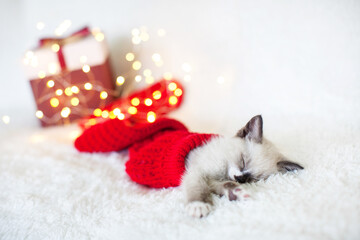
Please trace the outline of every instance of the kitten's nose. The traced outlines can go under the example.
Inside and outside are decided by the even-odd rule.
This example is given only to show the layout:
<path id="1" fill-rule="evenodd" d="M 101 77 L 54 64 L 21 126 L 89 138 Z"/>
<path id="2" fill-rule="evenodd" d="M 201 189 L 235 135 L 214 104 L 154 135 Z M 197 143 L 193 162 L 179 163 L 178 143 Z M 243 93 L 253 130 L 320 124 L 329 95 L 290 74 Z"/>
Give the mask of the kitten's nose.
<path id="1" fill-rule="evenodd" d="M 245 183 L 250 181 L 251 179 L 251 174 L 249 173 L 244 173 L 243 175 L 239 176 L 234 176 L 235 180 L 240 183 Z"/>

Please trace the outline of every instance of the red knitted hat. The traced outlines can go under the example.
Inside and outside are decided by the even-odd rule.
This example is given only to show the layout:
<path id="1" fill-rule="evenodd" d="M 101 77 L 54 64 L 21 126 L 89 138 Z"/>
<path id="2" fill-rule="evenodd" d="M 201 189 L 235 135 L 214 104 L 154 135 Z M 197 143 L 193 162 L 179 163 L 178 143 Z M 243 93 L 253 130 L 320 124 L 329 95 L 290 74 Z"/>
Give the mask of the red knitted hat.
<path id="1" fill-rule="evenodd" d="M 185 170 L 185 160 L 188 153 L 193 149 L 203 144 L 215 135 L 209 134 L 190 133 L 183 124 L 175 120 L 164 118 L 158 120 L 153 123 L 133 124 L 129 121 L 114 119 L 94 126 L 84 131 L 82 135 L 75 140 L 75 146 L 79 151 L 86 152 L 101 152 L 118 151 L 129 147 L 129 159 L 126 165 L 126 171 L 132 180 L 140 184 L 156 188 L 180 186 L 181 178 Z"/>

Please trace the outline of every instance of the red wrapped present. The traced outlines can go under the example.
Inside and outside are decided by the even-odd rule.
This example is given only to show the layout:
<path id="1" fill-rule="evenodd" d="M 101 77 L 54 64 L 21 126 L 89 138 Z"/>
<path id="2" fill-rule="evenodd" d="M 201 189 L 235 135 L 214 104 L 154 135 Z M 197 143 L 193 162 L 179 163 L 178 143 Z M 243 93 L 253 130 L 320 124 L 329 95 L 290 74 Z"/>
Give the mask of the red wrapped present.
<path id="1" fill-rule="evenodd" d="M 36 116 L 40 119 L 42 126 L 64 124 L 88 115 L 92 114 L 95 108 L 104 107 L 113 100 L 114 90 L 114 86 L 109 61 L 109 53 L 104 39 L 104 35 L 101 31 L 92 32 L 86 27 L 65 38 L 53 38 L 41 39 L 39 43 L 39 47 L 27 52 L 24 59 L 25 70 L 26 76 L 30 79 L 30 83 L 37 106 Z"/>

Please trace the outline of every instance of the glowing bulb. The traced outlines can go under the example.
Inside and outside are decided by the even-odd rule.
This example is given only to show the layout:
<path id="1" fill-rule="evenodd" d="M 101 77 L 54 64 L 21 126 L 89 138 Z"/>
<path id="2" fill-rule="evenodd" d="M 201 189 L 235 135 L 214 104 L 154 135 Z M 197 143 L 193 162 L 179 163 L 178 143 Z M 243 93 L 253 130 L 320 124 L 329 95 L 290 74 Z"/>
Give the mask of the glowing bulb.
<path id="1" fill-rule="evenodd" d="M 55 63 L 49 63 L 48 65 L 48 69 L 49 73 L 54 74 L 56 73 L 57 69 L 57 64 Z"/>
<path id="2" fill-rule="evenodd" d="M 108 118 L 109 116 L 109 112 L 106 110 L 104 110 L 101 115 L 103 118 Z"/>
<path id="3" fill-rule="evenodd" d="M 163 76 L 165 80 L 171 80 L 173 77 L 171 73 L 169 72 L 165 72 Z"/>
<path id="4" fill-rule="evenodd" d="M 66 107 L 64 107 L 61 112 L 62 113 L 60 113 L 63 118 L 67 118 L 70 114 L 71 112 L 70 108 Z"/>
<path id="5" fill-rule="evenodd" d="M 156 119 L 156 114 L 153 112 L 151 111 L 147 113 L 147 121 L 150 123 L 154 122 Z"/>
<path id="6" fill-rule="evenodd" d="M 153 97 L 156 101 L 157 100 L 161 98 L 161 92 L 157 90 L 158 91 L 154 91 L 153 93 Z"/>
<path id="7" fill-rule="evenodd" d="M 161 57 L 160 54 L 156 53 L 155 52 L 152 56 L 152 60 L 155 62 L 157 62 L 161 61 Z"/>
<path id="8" fill-rule="evenodd" d="M 217 81 L 219 84 L 223 84 L 225 81 L 225 80 L 223 76 L 219 76 L 217 79 Z"/>
<path id="9" fill-rule="evenodd" d="M 39 71 L 38 73 L 38 77 L 41 79 L 45 78 L 46 77 L 46 73 L 43 71 Z"/>
<path id="10" fill-rule="evenodd" d="M 101 93 L 100 91 L 100 98 L 102 99 L 106 99 L 108 97 L 108 93 L 106 91 L 102 91 Z"/>
<path id="11" fill-rule="evenodd" d="M 137 113 L 137 108 L 133 106 L 131 106 L 128 108 L 128 112 L 133 115 Z"/>
<path id="12" fill-rule="evenodd" d="M 113 111 L 113 112 L 115 115 L 119 115 L 121 112 L 122 111 L 118 108 L 115 108 Z"/>
<path id="13" fill-rule="evenodd" d="M 68 87 L 64 90 L 65 94 L 65 95 L 70 96 L 73 94 L 73 93 L 70 87 Z"/>
<path id="14" fill-rule="evenodd" d="M 131 103 L 133 106 L 137 106 L 141 103 L 140 102 L 139 98 L 135 98 L 131 99 Z"/>
<path id="15" fill-rule="evenodd" d="M 146 69 L 143 71 L 143 75 L 147 77 L 150 77 L 152 73 L 150 69 Z"/>
<path id="16" fill-rule="evenodd" d="M 111 112 L 110 110 L 109 117 L 111 119 L 115 119 L 117 117 L 112 110 Z"/>
<path id="17" fill-rule="evenodd" d="M 59 100 L 56 98 L 51 98 L 50 101 L 50 105 L 55 108 L 56 107 L 59 105 Z"/>
<path id="18" fill-rule="evenodd" d="M 47 87 L 50 88 L 54 87 L 55 83 L 53 80 L 49 80 L 47 83 Z"/>
<path id="19" fill-rule="evenodd" d="M 146 41 L 150 40 L 149 39 L 149 34 L 145 32 L 142 32 L 140 35 L 140 39 L 145 42 Z"/>
<path id="20" fill-rule="evenodd" d="M 40 22 L 37 23 L 36 26 L 37 29 L 40 30 L 44 29 L 45 25 L 44 23 L 40 21 Z"/>
<path id="21" fill-rule="evenodd" d="M 174 91 L 177 87 L 177 84 L 175 82 L 171 82 L 168 86 L 168 88 L 170 91 Z"/>
<path id="22" fill-rule="evenodd" d="M 80 90 L 79 89 L 77 86 L 72 86 L 71 89 L 72 92 L 75 93 L 79 93 Z"/>
<path id="23" fill-rule="evenodd" d="M 125 115 L 122 113 L 121 112 L 118 116 L 118 119 L 121 120 L 125 119 Z"/>
<path id="24" fill-rule="evenodd" d="M 90 66 L 86 64 L 82 67 L 82 71 L 86 73 L 88 73 L 90 70 Z"/>
<path id="25" fill-rule="evenodd" d="M 182 65 L 182 69 L 186 72 L 190 72 L 192 69 L 189 63 L 183 63 Z"/>
<path id="26" fill-rule="evenodd" d="M 162 37 L 166 35 L 166 31 L 163 29 L 158 29 L 157 33 L 159 37 Z"/>
<path id="27" fill-rule="evenodd" d="M 140 34 L 140 30 L 137 28 L 134 28 L 134 30 L 133 28 L 131 32 L 133 33 L 131 34 L 135 36 Z"/>
<path id="28" fill-rule="evenodd" d="M 127 62 L 128 60 L 129 62 L 134 60 L 135 59 L 135 55 L 133 53 L 129 52 L 128 54 L 127 52 L 125 59 L 126 57 Z"/>
<path id="29" fill-rule="evenodd" d="M 91 90 L 93 86 L 92 85 L 92 84 L 88 82 L 89 83 L 86 83 L 84 84 L 84 88 L 87 90 Z"/>
<path id="30" fill-rule="evenodd" d="M 6 115 L 5 114 L 2 118 L 2 120 L 5 124 L 9 124 L 10 122 L 10 117 Z"/>
<path id="31" fill-rule="evenodd" d="M 63 90 L 61 89 L 57 89 L 55 92 L 55 93 L 57 96 L 61 96 L 63 94 Z"/>
<path id="32" fill-rule="evenodd" d="M 95 37 L 96 41 L 100 42 L 104 40 L 105 37 L 103 33 L 101 32 L 99 32 L 95 34 Z"/>
<path id="33" fill-rule="evenodd" d="M 38 110 L 39 111 L 36 111 L 35 115 L 37 118 L 42 119 L 44 115 L 42 111 Z"/>
<path id="34" fill-rule="evenodd" d="M 138 82 L 140 82 L 142 80 L 142 76 L 140 75 L 136 75 L 135 77 L 135 81 Z"/>
<path id="35" fill-rule="evenodd" d="M 175 105 L 178 101 L 177 97 L 176 96 L 172 96 L 169 98 L 169 102 L 171 105 Z"/>
<path id="36" fill-rule="evenodd" d="M 146 83 L 151 84 L 154 82 L 154 79 L 151 75 L 150 77 L 146 77 L 145 79 Z"/>
<path id="37" fill-rule="evenodd" d="M 94 116 L 99 117 L 102 115 L 102 110 L 98 108 L 96 108 L 93 112 Z"/>
<path id="38" fill-rule="evenodd" d="M 189 75 L 185 75 L 184 78 L 184 80 L 188 82 L 191 81 L 191 76 Z"/>
<path id="39" fill-rule="evenodd" d="M 144 104 L 147 106 L 151 106 L 153 102 L 150 98 L 146 98 L 144 101 Z"/>
<path id="40" fill-rule="evenodd" d="M 119 85 L 119 86 L 124 84 L 125 80 L 126 79 L 122 76 L 118 76 L 116 80 L 116 84 Z"/>
<path id="41" fill-rule="evenodd" d="M 52 44 L 51 48 L 53 52 L 58 52 L 60 49 L 60 45 L 56 43 L 54 44 Z"/>
<path id="42" fill-rule="evenodd" d="M 183 91 L 179 88 L 178 88 L 174 91 L 174 95 L 178 97 L 180 97 L 182 95 Z"/>
<path id="43" fill-rule="evenodd" d="M 97 120 L 96 122 L 96 119 L 90 119 L 88 122 L 91 126 L 96 124 Z"/>
<path id="44" fill-rule="evenodd" d="M 135 61 L 134 63 L 133 61 L 132 68 L 135 70 L 139 70 L 140 69 L 142 65 L 140 61 Z"/>
<path id="45" fill-rule="evenodd" d="M 160 61 L 155 62 L 155 64 L 157 67 L 161 67 L 164 63 L 161 59 Z"/>
<path id="46" fill-rule="evenodd" d="M 70 102 L 72 102 L 70 103 L 74 106 L 78 106 L 80 101 L 79 100 L 77 97 L 73 97 Z"/>
<path id="47" fill-rule="evenodd" d="M 138 36 L 134 36 L 132 39 L 133 44 L 136 45 L 140 44 L 141 42 L 141 38 Z"/>
<path id="48" fill-rule="evenodd" d="M 27 51 L 25 54 L 26 58 L 30 58 L 34 57 L 34 52 L 30 51 Z"/>

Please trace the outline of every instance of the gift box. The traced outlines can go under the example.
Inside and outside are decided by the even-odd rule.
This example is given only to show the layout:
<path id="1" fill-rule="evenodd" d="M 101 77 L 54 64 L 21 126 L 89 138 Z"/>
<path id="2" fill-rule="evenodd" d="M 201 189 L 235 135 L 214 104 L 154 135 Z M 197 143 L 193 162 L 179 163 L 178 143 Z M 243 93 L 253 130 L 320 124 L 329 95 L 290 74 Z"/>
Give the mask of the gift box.
<path id="1" fill-rule="evenodd" d="M 109 52 L 104 39 L 104 34 L 99 31 L 91 31 L 86 27 L 65 38 L 51 38 L 41 39 L 38 47 L 25 53 L 24 61 L 25 73 L 30 82 L 37 108 L 36 115 L 40 120 L 42 126 L 56 125 L 69 123 L 84 116 L 91 115 L 96 108 L 101 108 L 105 106 L 113 100 L 114 92 L 114 86 L 109 61 Z"/>

